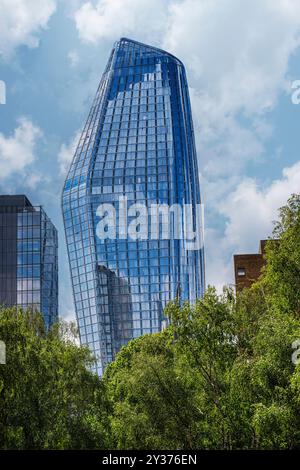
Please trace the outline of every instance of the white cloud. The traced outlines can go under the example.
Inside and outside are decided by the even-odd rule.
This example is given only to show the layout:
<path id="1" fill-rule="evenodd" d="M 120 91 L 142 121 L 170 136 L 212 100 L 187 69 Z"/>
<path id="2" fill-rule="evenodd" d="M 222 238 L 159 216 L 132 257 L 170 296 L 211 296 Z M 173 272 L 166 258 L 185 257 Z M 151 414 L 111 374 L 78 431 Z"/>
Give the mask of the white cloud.
<path id="1" fill-rule="evenodd" d="M 65 310 L 62 314 L 62 319 L 67 322 L 76 322 L 76 314 L 73 308 L 68 308 L 70 309 L 65 309 Z"/>
<path id="2" fill-rule="evenodd" d="M 61 175 L 65 175 L 69 169 L 71 163 L 77 146 L 80 138 L 81 132 L 82 131 L 78 130 L 71 139 L 68 144 L 63 143 L 60 148 L 58 156 L 58 160 L 60 173 Z"/>
<path id="3" fill-rule="evenodd" d="M 214 103 L 221 112 L 244 110 L 248 113 L 259 113 L 273 106 L 276 100 L 278 88 L 283 87 L 289 59 L 291 54 L 300 43 L 300 3 L 296 0 L 246 0 L 242 2 L 238 0 L 187 0 L 171 5 L 168 29 L 165 35 L 165 47 L 179 55 L 184 61 L 197 80 L 201 91 L 214 99 Z"/>
<path id="4" fill-rule="evenodd" d="M 279 88 L 284 88 L 285 76 L 290 56 L 300 43 L 300 4 L 298 0 L 243 0 L 187 0 L 177 1 L 155 0 L 151 2 L 147 0 L 99 0 L 86 2 L 75 12 L 74 17 L 80 38 L 85 41 L 95 43 L 103 39 L 117 39 L 122 35 L 130 34 L 144 38 L 155 43 L 160 42 L 162 46 L 178 55 L 187 66 L 204 99 L 213 98 L 219 115 L 234 111 L 244 110 L 248 113 L 260 113 L 272 107 L 276 101 Z"/>
<path id="5" fill-rule="evenodd" d="M 228 281 L 232 268 L 232 255 L 235 251 L 256 250 L 259 239 L 269 234 L 272 228 L 271 220 L 276 217 L 276 209 L 283 204 L 292 190 L 299 191 L 296 182 L 288 171 L 298 171 L 298 166 L 284 170 L 283 178 L 262 190 L 255 182 L 244 177 L 249 164 L 258 164 L 266 158 L 266 145 L 274 132 L 269 114 L 276 106 L 280 94 L 287 93 L 289 80 L 288 71 L 290 59 L 300 45 L 300 0 L 191 0 L 146 2 L 142 0 L 99 0 L 93 3 L 87 1 L 75 14 L 76 25 L 80 37 L 83 41 L 96 43 L 103 39 L 113 40 L 127 35 L 162 47 L 178 56 L 186 65 L 189 81 L 200 170 L 205 194 L 204 201 L 208 214 L 205 240 L 206 244 L 208 280 L 219 285 Z"/>
<path id="6" fill-rule="evenodd" d="M 216 229 L 208 227 L 205 228 L 205 261 L 206 281 L 207 285 L 214 285 L 221 294 L 223 286 L 233 283 L 233 274 L 232 255 L 228 248 L 224 239 Z"/>
<path id="7" fill-rule="evenodd" d="M 300 160 L 292 166 L 283 169 L 282 178 L 276 180 L 266 187 L 261 187 L 254 179 L 244 178 L 239 184 L 234 191 L 227 195 L 226 199 L 219 203 L 219 214 L 226 219 L 224 234 L 210 228 L 206 234 L 207 249 L 208 253 L 207 260 L 207 271 L 208 282 L 216 284 L 219 288 L 222 284 L 229 283 L 233 275 L 233 263 L 232 254 L 237 253 L 257 252 L 259 240 L 267 238 L 272 233 L 273 221 L 278 220 L 278 209 L 285 204 L 291 193 L 299 193 L 300 169 Z"/>
<path id="8" fill-rule="evenodd" d="M 99 0 L 95 2 L 85 2 L 75 13 L 75 22 L 81 39 L 88 42 L 96 43 L 103 39 L 114 40 L 121 36 L 127 35 L 159 45 L 172 52 L 184 61 L 187 67 L 191 88 L 191 96 L 199 155 L 202 170 L 208 177 L 213 174 L 224 177 L 242 172 L 250 161 L 258 161 L 264 156 L 265 144 L 272 130 L 264 117 L 268 111 L 275 106 L 280 92 L 286 92 L 287 74 L 289 59 L 300 44 L 300 4 L 298 0 L 229 0 L 194 0 L 168 1 L 156 0 L 152 2 L 145 0 Z M 256 125 L 258 120 L 268 129 L 268 133 L 261 133 L 261 126 Z"/>
<path id="9" fill-rule="evenodd" d="M 249 162 L 258 162 L 265 158 L 265 144 L 272 134 L 272 127 L 268 120 L 268 112 L 275 107 L 280 93 L 286 91 L 287 74 L 289 60 L 300 44 L 300 3 L 296 0 L 280 0 L 276 2 L 269 0 L 225 0 L 185 0 L 170 6 L 170 14 L 167 31 L 165 35 L 164 47 L 179 56 L 187 66 L 191 87 L 191 98 L 195 124 L 197 145 L 201 170 L 210 184 L 218 179 L 228 179 L 227 183 L 231 182 L 233 175 L 243 174 Z M 233 189 L 223 182 L 221 186 L 227 191 Z"/>
<path id="10" fill-rule="evenodd" d="M 26 179 L 24 183 L 29 189 L 34 190 L 32 189 L 37 189 L 39 185 L 43 182 L 43 184 L 48 183 L 50 182 L 50 178 L 39 172 L 31 171 L 29 172 L 27 172 Z"/>
<path id="11" fill-rule="evenodd" d="M 77 29 L 82 40 L 88 42 L 95 43 L 102 39 L 106 39 L 115 40 L 122 36 L 130 35 L 137 39 L 150 40 L 158 41 L 163 33 L 167 18 L 168 4 L 167 0 L 128 0 L 99 0 L 93 3 L 91 2 L 85 2 L 75 13 L 75 20 Z"/>
<path id="12" fill-rule="evenodd" d="M 257 236 L 264 237 L 270 235 L 272 228 L 272 221 L 276 219 L 278 208 L 285 204 L 289 196 L 293 193 L 299 193 L 300 169 L 300 161 L 290 167 L 284 168 L 282 174 L 282 178 L 274 181 L 267 188 L 260 188 L 254 180 L 248 178 L 241 182 L 233 193 L 230 194 L 220 207 L 220 211 L 228 220 L 225 231 L 226 238 L 238 249 L 243 249 L 254 241 L 257 241 Z"/>
<path id="13" fill-rule="evenodd" d="M 238 252 L 257 251 L 259 239 L 268 236 L 272 230 L 272 220 L 276 218 L 276 209 L 284 203 L 292 191 L 299 191 L 299 165 L 284 171 L 283 178 L 262 190 L 255 182 L 244 177 L 249 163 L 258 163 L 266 157 L 266 145 L 273 131 L 268 112 L 275 107 L 280 93 L 286 93 L 289 60 L 300 45 L 300 3 L 295 0 L 253 0 L 249 1 L 231 0 L 185 0 L 172 5 L 164 47 L 180 57 L 186 65 L 189 77 L 198 153 L 208 219 L 205 236 L 207 280 L 220 288 L 223 284 L 233 282 L 233 253 Z M 298 176 L 292 179 L 292 171 Z"/>
<path id="14" fill-rule="evenodd" d="M 8 177 L 12 174 L 16 172 L 20 173 L 36 160 L 35 151 L 35 147 L 39 138 L 42 136 L 41 130 L 36 126 L 26 117 L 21 117 L 18 121 L 18 125 L 15 129 L 13 135 L 7 137 L 0 132 L 0 180 Z"/>
<path id="15" fill-rule="evenodd" d="M 31 48 L 37 47 L 39 42 L 38 36 L 42 29 L 46 28 L 49 20 L 56 8 L 56 0 L 0 0 L 0 56 L 8 57 L 12 53 L 14 49 L 21 45 L 25 45 Z"/>
<path id="16" fill-rule="evenodd" d="M 72 67 L 75 67 L 79 62 L 79 55 L 77 51 L 75 50 L 73 50 L 69 52 L 67 57 L 68 57 L 69 60 Z"/>

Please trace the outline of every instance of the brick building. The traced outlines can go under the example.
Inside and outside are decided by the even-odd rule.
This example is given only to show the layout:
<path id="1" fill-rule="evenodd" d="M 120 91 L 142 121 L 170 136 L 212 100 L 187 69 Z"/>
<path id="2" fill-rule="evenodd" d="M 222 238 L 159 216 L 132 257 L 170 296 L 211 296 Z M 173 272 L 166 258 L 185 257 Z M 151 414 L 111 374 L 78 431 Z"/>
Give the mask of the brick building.
<path id="1" fill-rule="evenodd" d="M 250 287 L 259 277 L 261 273 L 262 268 L 266 262 L 264 256 L 265 252 L 265 248 L 267 240 L 261 240 L 259 246 L 259 252 L 256 254 L 240 254 L 234 255 L 234 262 L 235 280 L 236 292 L 239 292 L 246 288 Z"/>

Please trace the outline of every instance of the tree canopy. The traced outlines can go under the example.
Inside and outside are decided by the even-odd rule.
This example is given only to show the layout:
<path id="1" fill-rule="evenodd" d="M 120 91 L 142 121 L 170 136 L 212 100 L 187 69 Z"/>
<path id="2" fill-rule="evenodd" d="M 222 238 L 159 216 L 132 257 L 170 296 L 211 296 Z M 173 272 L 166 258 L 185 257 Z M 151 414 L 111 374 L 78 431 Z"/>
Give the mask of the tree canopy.
<path id="1" fill-rule="evenodd" d="M 34 312 L 13 309 L 2 309 L 0 313 L 0 339 L 6 343 L 7 365 L 0 365 L 0 447 L 4 449 L 48 449 L 91 448 L 106 446 L 106 425 L 104 396 L 101 380 L 88 370 L 94 360 L 87 348 L 79 347 L 74 343 L 75 335 L 74 326 L 63 323 L 57 324 L 48 333 L 45 328 L 42 316 Z"/>
<path id="2" fill-rule="evenodd" d="M 4 308 L 0 313 L 0 339 L 6 342 L 8 363 L 0 366 L 0 448 L 159 449 L 300 449 L 300 368 L 294 348 L 300 338 L 300 197 L 294 194 L 279 212 L 279 219 L 267 244 L 266 257 L 267 262 L 260 279 L 237 296 L 227 287 L 220 296 L 212 286 L 208 288 L 203 299 L 199 299 L 195 305 L 170 303 L 164 312 L 171 324 L 162 332 L 137 338 L 121 349 L 116 358 L 106 369 L 103 378 L 99 379 L 89 370 L 93 360 L 88 350 L 74 344 L 74 327 L 61 323 L 46 332 L 41 315 Z"/>
<path id="3" fill-rule="evenodd" d="M 137 339 L 122 350 L 112 364 L 106 369 L 104 380 L 107 396 L 111 404 L 112 442 L 116 448 L 231 449 L 281 449 L 300 448 L 300 366 L 292 363 L 293 342 L 300 338 L 300 318 L 299 314 L 300 286 L 300 197 L 294 194 L 279 212 L 279 219 L 267 245 L 267 264 L 261 277 L 250 289 L 246 289 L 236 298 L 232 290 L 226 288 L 220 297 L 212 287 L 208 288 L 204 297 L 193 306 L 187 304 L 181 307 L 177 302 L 169 304 L 165 312 L 172 322 L 167 330 L 158 334 Z"/>

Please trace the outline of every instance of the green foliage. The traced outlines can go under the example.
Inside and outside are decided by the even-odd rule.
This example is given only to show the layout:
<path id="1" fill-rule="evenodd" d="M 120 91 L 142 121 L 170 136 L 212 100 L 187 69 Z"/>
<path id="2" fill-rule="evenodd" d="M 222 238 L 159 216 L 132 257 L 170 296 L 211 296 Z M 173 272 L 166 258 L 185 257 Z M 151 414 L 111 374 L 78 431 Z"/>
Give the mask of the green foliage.
<path id="1" fill-rule="evenodd" d="M 275 225 L 272 240 L 268 241 L 267 252 L 267 265 L 264 277 L 261 284 L 265 289 L 269 303 L 280 312 L 292 312 L 300 316 L 300 208 L 300 195 L 293 194 L 289 199 L 286 206 L 282 207 L 279 211 L 279 220 Z"/>
<path id="2" fill-rule="evenodd" d="M 186 448 L 213 449 L 281 449 L 300 448 L 300 365 L 295 366 L 292 361 L 292 342 L 300 338 L 300 320 L 299 313 L 300 289 L 300 197 L 294 194 L 279 212 L 279 220 L 275 226 L 273 237 L 267 244 L 267 266 L 261 278 L 251 289 L 245 290 L 235 299 L 232 291 L 225 289 L 223 295 L 218 296 L 213 288 L 208 289 L 203 299 L 194 306 L 187 305 L 180 307 L 177 302 L 168 305 L 165 314 L 171 319 L 171 324 L 166 331 L 155 335 L 142 337 L 132 342 L 119 353 L 115 362 L 107 368 L 104 378 L 104 382 L 111 408 L 112 445 L 120 449 L 131 448 L 181 449 Z"/>
<path id="3" fill-rule="evenodd" d="M 195 308 L 187 305 L 181 308 L 176 304 L 170 304 L 166 312 L 172 320 L 170 327 L 162 333 L 143 337 L 132 342 L 119 353 L 115 362 L 108 367 L 104 376 L 104 383 L 111 406 L 112 447 L 122 449 L 143 448 L 168 449 L 196 449 L 297 448 L 300 443 L 300 415 L 298 411 L 300 384 L 299 368 L 292 363 L 292 342 L 300 336 L 300 321 L 292 315 L 282 314 L 275 311 L 262 311 L 260 317 L 251 317 L 252 291 L 249 295 L 250 306 L 247 306 L 247 293 L 238 303 L 234 302 L 230 290 L 219 298 L 213 289 L 208 289 L 204 299 L 197 302 Z"/>
<path id="4" fill-rule="evenodd" d="M 102 385 L 99 379 L 86 368 L 92 364 L 91 355 L 86 348 L 78 347 L 74 342 L 74 327 L 63 324 L 56 325 L 50 332 L 46 332 L 42 317 L 37 313 L 17 311 L 13 309 L 2 309 L 0 313 L 0 338 L 6 343 L 7 353 L 7 364 L 0 366 L 0 448 L 54 449 L 103 447 L 106 437 L 105 405 L 103 402 Z"/>
<path id="5" fill-rule="evenodd" d="M 280 211 L 273 235 L 267 245 L 267 265 L 259 281 L 236 297 L 230 289 L 225 289 L 221 296 L 212 288 L 208 288 L 204 297 L 193 306 L 186 304 L 181 306 L 176 302 L 169 304 L 164 312 L 170 318 L 170 326 L 160 333 L 144 336 L 132 341 L 120 351 L 114 362 L 108 366 L 101 380 L 88 370 L 93 360 L 87 349 L 74 345 L 74 327 L 59 323 L 46 333 L 41 316 L 36 314 L 5 309 L 0 312 L 0 339 L 6 341 L 8 364 L 0 366 L 0 448 L 55 449 L 71 448 L 140 449 L 300 449 L 300 364 L 296 365 L 292 362 L 293 342 L 300 339 L 300 197 L 294 194 Z"/>

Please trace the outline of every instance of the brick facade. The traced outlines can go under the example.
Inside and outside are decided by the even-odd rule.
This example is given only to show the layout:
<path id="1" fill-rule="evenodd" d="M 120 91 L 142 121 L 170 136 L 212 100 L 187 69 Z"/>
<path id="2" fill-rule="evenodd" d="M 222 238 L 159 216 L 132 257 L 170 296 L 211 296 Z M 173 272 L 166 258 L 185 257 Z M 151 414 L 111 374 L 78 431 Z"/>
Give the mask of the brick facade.
<path id="1" fill-rule="evenodd" d="M 239 292 L 246 288 L 250 287 L 259 277 L 261 273 L 262 268 L 266 262 L 264 256 L 265 250 L 266 240 L 260 240 L 259 253 L 255 254 L 242 254 L 234 255 L 234 264 L 235 280 L 236 292 Z"/>

